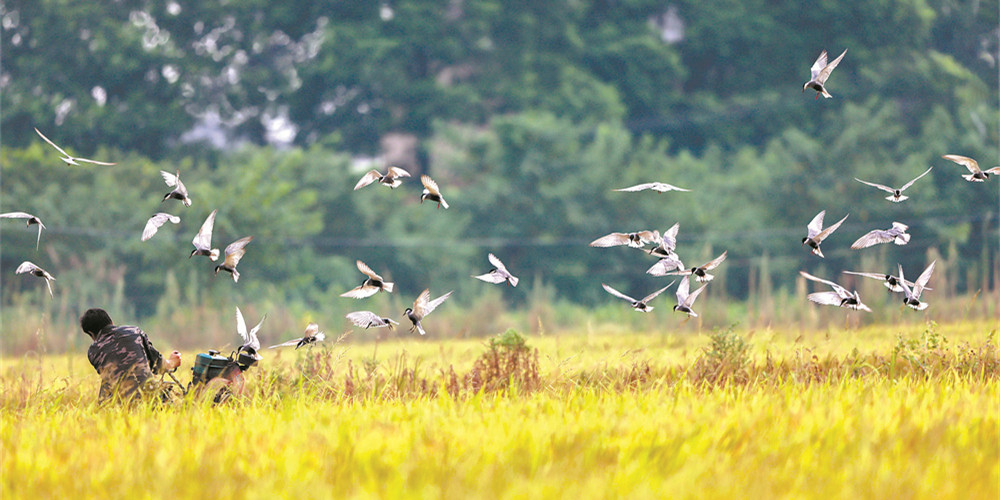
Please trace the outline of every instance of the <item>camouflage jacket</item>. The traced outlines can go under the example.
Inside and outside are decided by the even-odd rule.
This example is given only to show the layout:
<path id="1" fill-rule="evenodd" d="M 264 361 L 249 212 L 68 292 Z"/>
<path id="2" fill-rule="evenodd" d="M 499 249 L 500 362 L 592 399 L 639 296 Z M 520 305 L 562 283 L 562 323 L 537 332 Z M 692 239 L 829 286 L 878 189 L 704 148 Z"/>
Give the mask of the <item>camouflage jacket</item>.
<path id="1" fill-rule="evenodd" d="M 134 326 L 120 326 L 108 325 L 95 336 L 93 344 L 88 348 L 88 359 L 101 376 L 100 399 L 104 400 L 113 396 L 130 399 L 150 389 L 148 385 L 153 382 L 152 375 L 164 373 L 163 357 L 151 344 L 145 332 Z"/>

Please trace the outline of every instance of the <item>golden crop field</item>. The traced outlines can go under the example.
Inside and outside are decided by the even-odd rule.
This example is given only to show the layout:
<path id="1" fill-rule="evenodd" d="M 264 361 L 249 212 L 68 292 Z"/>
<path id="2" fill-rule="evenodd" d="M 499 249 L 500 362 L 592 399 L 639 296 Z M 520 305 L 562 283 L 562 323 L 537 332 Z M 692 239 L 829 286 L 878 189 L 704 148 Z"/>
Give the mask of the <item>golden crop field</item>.
<path id="1" fill-rule="evenodd" d="M 376 343 L 347 340 L 316 348 L 264 353 L 266 358 L 247 372 L 248 395 L 217 405 L 196 398 L 127 408 L 97 405 L 98 378 L 82 355 L 5 358 L 0 376 L 3 498 L 99 497 L 104 498 L 338 498 L 997 498 L 1000 484 L 1000 359 L 995 320 L 946 324 L 917 324 L 812 332 L 737 329 L 704 334 L 614 333 L 522 337 L 511 332 L 491 340 L 425 341 L 413 338 Z M 185 353 L 184 370 L 189 370 L 193 353 Z"/>

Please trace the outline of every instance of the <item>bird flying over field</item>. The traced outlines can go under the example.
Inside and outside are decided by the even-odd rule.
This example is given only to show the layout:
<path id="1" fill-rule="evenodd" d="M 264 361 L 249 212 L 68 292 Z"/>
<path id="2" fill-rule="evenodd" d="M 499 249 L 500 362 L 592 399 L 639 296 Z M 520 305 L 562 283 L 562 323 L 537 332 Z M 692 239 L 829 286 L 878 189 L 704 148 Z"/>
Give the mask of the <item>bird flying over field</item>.
<path id="1" fill-rule="evenodd" d="M 716 268 L 726 259 L 728 250 L 724 252 L 714 259 L 700 266 L 693 267 L 685 270 L 680 270 L 664 273 L 667 275 L 679 275 L 684 276 L 693 274 L 698 282 L 708 282 L 715 278 L 713 275 L 707 273 L 707 272 Z"/>
<path id="2" fill-rule="evenodd" d="M 821 94 L 826 98 L 831 98 L 832 96 L 825 87 L 826 82 L 832 72 L 837 66 L 846 54 L 847 50 L 846 48 L 843 53 L 831 62 L 827 63 L 827 53 L 824 49 L 811 67 L 811 79 L 803 85 L 803 93 L 806 88 L 817 91 L 816 100 Z"/>
<path id="3" fill-rule="evenodd" d="M 707 283 L 691 293 L 690 288 L 689 276 L 684 276 L 681 281 L 676 292 L 677 303 L 673 308 L 674 311 L 678 311 L 686 313 L 690 317 L 696 317 L 699 315 L 692 309 L 694 303 L 698 296 L 708 285 Z"/>
<path id="4" fill-rule="evenodd" d="M 217 209 L 212 211 L 206 219 L 192 242 L 195 248 L 189 256 L 189 258 L 196 255 L 201 255 L 208 256 L 212 261 L 216 261 L 220 254 L 219 249 L 215 248 L 211 248 L 211 240 Z"/>
<path id="5" fill-rule="evenodd" d="M 102 162 L 78 157 L 74 157 L 65 152 L 65 151 L 50 140 L 36 128 L 34 129 L 39 136 L 63 155 L 61 160 L 68 165 L 75 165 L 79 166 L 81 162 L 107 166 L 115 165 L 115 163 Z"/>
<path id="6" fill-rule="evenodd" d="M 664 287 L 651 293 L 642 299 L 638 300 L 626 295 L 607 285 L 602 283 L 602 287 L 610 294 L 614 296 L 625 300 L 629 302 L 631 307 L 637 311 L 642 312 L 649 312 L 653 310 L 653 306 L 648 305 L 648 303 L 668 288 L 674 284 L 674 282 L 672 282 Z"/>
<path id="7" fill-rule="evenodd" d="M 391 330 L 399 323 L 387 317 L 382 317 L 370 311 L 355 311 L 347 314 L 345 317 L 349 320 L 356 326 L 361 327 L 366 329 L 373 328 L 387 327 Z"/>
<path id="8" fill-rule="evenodd" d="M 421 324 L 421 320 L 436 309 L 442 303 L 450 297 L 452 290 L 434 300 L 430 300 L 430 294 L 429 289 L 425 289 L 417 298 L 412 307 L 404 309 L 404 315 L 414 324 L 410 329 L 411 333 L 415 329 L 422 335 L 426 334 Z"/>
<path id="9" fill-rule="evenodd" d="M 26 227 L 30 227 L 30 225 L 34 224 L 38 225 L 38 230 L 36 238 L 36 251 L 39 245 L 41 232 L 45 227 L 44 225 L 38 217 L 25 212 L 9 212 L 7 213 L 0 214 L 0 218 L 22 219 L 26 219 Z"/>
<path id="10" fill-rule="evenodd" d="M 599 238 L 591 242 L 589 246 L 602 248 L 625 245 L 634 248 L 642 248 L 645 244 L 657 241 L 661 239 L 658 231 L 651 230 L 642 231 L 627 233 L 614 232 Z"/>
<path id="11" fill-rule="evenodd" d="M 390 188 L 398 187 L 402 182 L 401 177 L 410 177 L 410 174 L 405 170 L 398 167 L 390 166 L 385 174 L 381 174 L 378 170 L 373 169 L 368 172 L 359 180 L 353 190 L 357 190 L 369 185 L 376 181 Z"/>
<path id="12" fill-rule="evenodd" d="M 382 277 L 374 272 L 370 267 L 360 260 L 356 260 L 356 265 L 359 271 L 366 275 L 367 277 L 362 284 L 347 292 L 341 294 L 340 296 L 358 299 L 370 297 L 380 291 L 391 293 L 394 287 L 394 283 L 385 281 Z"/>
<path id="13" fill-rule="evenodd" d="M 898 245 L 905 245 L 909 242 L 911 235 L 906 233 L 908 226 L 898 222 L 893 222 L 891 228 L 886 230 L 875 229 L 867 233 L 854 242 L 851 246 L 852 249 L 860 249 L 870 247 L 879 244 L 892 242 Z"/>
<path id="14" fill-rule="evenodd" d="M 426 175 L 422 175 L 421 179 L 424 189 L 421 195 L 421 204 L 425 199 L 430 201 L 437 202 L 438 209 L 442 207 L 448 210 L 449 206 L 444 199 L 436 182 Z"/>
<path id="15" fill-rule="evenodd" d="M 664 231 L 659 239 L 659 243 L 647 251 L 652 255 L 661 258 L 669 258 L 680 261 L 675 251 L 676 247 L 676 238 L 679 231 L 679 223 L 676 223 L 667 230 Z"/>
<path id="16" fill-rule="evenodd" d="M 861 302 L 859 295 L 857 291 L 851 292 L 845 288 L 831 281 L 819 278 L 800 270 L 800 275 L 810 280 L 825 284 L 833 288 L 833 291 L 812 293 L 807 296 L 808 300 L 818 304 L 849 308 L 855 310 L 862 310 L 867 312 L 871 312 L 870 308 Z"/>
<path id="17" fill-rule="evenodd" d="M 238 282 L 240 275 L 236 267 L 246 252 L 245 247 L 253 240 L 253 236 L 248 236 L 235 241 L 225 248 L 225 258 L 223 262 L 215 267 L 215 276 L 221 270 L 230 273 L 234 282 Z"/>
<path id="18" fill-rule="evenodd" d="M 191 206 L 192 202 L 187 191 L 186 187 L 180 179 L 179 174 L 179 170 L 174 174 L 161 170 L 160 173 L 167 186 L 174 188 L 170 192 L 166 193 L 160 203 L 167 201 L 169 199 L 175 199 L 181 201 L 186 206 Z"/>
<path id="19" fill-rule="evenodd" d="M 823 221 L 825 214 L 825 209 L 816 215 L 807 226 L 807 237 L 802 239 L 802 245 L 808 245 L 812 249 L 812 253 L 822 258 L 824 257 L 819 245 L 845 221 L 849 214 L 836 223 L 824 229 L 823 228 Z"/>
<path id="20" fill-rule="evenodd" d="M 15 272 L 17 274 L 29 274 L 45 279 L 50 297 L 53 297 L 53 292 L 51 286 L 51 281 L 57 280 L 51 274 L 33 263 L 29 261 L 23 261 L 18 267 Z"/>
<path id="21" fill-rule="evenodd" d="M 891 194 L 884 199 L 897 203 L 901 202 L 909 198 L 901 193 L 909 188 L 914 182 L 926 175 L 931 171 L 933 166 L 918 176 L 897 189 L 884 185 L 870 182 L 855 178 L 855 180 L 862 183 L 879 189 Z"/>
<path id="22" fill-rule="evenodd" d="M 146 241 L 153 237 L 157 232 L 159 228 L 169 221 L 174 224 L 178 224 L 180 222 L 180 218 L 169 213 L 159 212 L 152 216 L 146 223 L 141 236 L 141 241 Z"/>
<path id="23" fill-rule="evenodd" d="M 675 191 L 688 192 L 692 190 L 678 187 L 670 184 L 659 182 L 653 182 L 649 183 L 644 183 L 629 187 L 617 189 L 613 191 L 626 192 L 636 192 L 646 190 L 653 190 L 659 192 Z"/>
<path id="24" fill-rule="evenodd" d="M 908 282 L 904 278 L 902 267 L 903 266 L 899 265 L 900 284 L 902 285 L 904 296 L 903 304 L 915 310 L 924 310 L 930 305 L 920 300 L 920 296 L 925 289 L 928 282 L 933 272 L 936 261 L 933 261 L 921 274 L 914 282 L 912 289 L 908 286 Z"/>
<path id="25" fill-rule="evenodd" d="M 244 351 L 258 361 L 262 358 L 258 352 L 261 348 L 260 342 L 257 335 L 267 315 L 265 314 L 257 325 L 248 331 L 244 317 L 239 307 L 236 307 L 236 312 L 237 332 L 243 340 L 243 344 L 238 351 Z"/>
<path id="26" fill-rule="evenodd" d="M 844 274 L 848 274 L 860 276 L 878 280 L 882 282 L 890 291 L 897 293 L 902 293 L 904 290 L 900 283 L 900 278 L 889 274 L 843 271 Z M 906 284 L 912 288 L 915 285 L 911 282 Z M 930 288 L 925 288 L 925 290 L 930 290 Z"/>
<path id="27" fill-rule="evenodd" d="M 519 279 L 511 274 L 500 260 L 493 254 L 489 252 L 488 257 L 489 262 L 494 266 L 494 269 L 484 274 L 471 276 L 477 279 L 494 284 L 498 284 L 508 282 L 511 286 L 516 287 Z"/>
<path id="28" fill-rule="evenodd" d="M 320 331 L 317 324 L 310 322 L 306 328 L 303 337 L 291 340 L 278 345 L 270 346 L 269 349 L 294 345 L 297 350 L 300 347 L 325 340 L 325 333 Z"/>
<path id="29" fill-rule="evenodd" d="M 1000 166 L 993 167 L 987 170 L 981 170 L 976 160 L 968 157 L 957 155 L 944 155 L 942 158 L 966 167 L 970 173 L 961 176 L 971 182 L 983 182 L 988 179 L 990 174 L 1000 175 Z"/>

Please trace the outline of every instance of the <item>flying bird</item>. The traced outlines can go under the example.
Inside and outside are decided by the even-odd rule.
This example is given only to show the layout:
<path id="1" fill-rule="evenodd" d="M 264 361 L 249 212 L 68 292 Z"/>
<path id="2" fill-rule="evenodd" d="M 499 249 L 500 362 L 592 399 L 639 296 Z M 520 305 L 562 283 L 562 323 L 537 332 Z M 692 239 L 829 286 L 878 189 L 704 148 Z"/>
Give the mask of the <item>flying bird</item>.
<path id="1" fill-rule="evenodd" d="M 38 230 L 36 238 L 36 251 L 39 245 L 41 231 L 46 228 L 38 217 L 24 212 L 9 212 L 7 213 L 0 214 L 0 218 L 26 219 L 26 227 L 30 227 L 30 225 L 34 224 L 38 225 Z"/>
<path id="2" fill-rule="evenodd" d="M 879 189 L 886 192 L 891 194 L 884 199 L 897 203 L 901 202 L 909 198 L 901 193 L 909 188 L 916 181 L 929 173 L 933 167 L 926 170 L 926 171 L 897 189 L 895 189 L 885 185 L 869 182 L 856 178 L 855 180 L 862 183 Z"/>
<path id="3" fill-rule="evenodd" d="M 642 299 L 641 300 L 637 300 L 616 290 L 608 285 L 602 283 L 602 287 L 610 294 L 629 302 L 631 307 L 637 311 L 642 312 L 649 312 L 653 310 L 653 306 L 648 305 L 648 303 L 675 283 L 672 281 L 670 284 L 658 290 L 651 293 Z"/>
<path id="4" fill-rule="evenodd" d="M 495 267 L 490 272 L 481 275 L 471 276 L 477 279 L 494 284 L 500 284 L 506 282 L 508 282 L 511 286 L 516 287 L 519 279 L 511 274 L 500 260 L 493 254 L 489 252 L 488 257 L 489 262 Z"/>
<path id="5" fill-rule="evenodd" d="M 159 212 L 152 216 L 146 223 L 141 236 L 141 241 L 146 241 L 153 237 L 161 226 L 162 226 L 168 221 L 174 224 L 178 224 L 180 222 L 180 218 L 169 213 Z"/>
<path id="6" fill-rule="evenodd" d="M 415 329 L 422 335 L 426 334 L 421 324 L 421 320 L 436 309 L 442 303 L 452 294 L 452 290 L 434 300 L 430 300 L 430 294 L 429 289 L 425 289 L 417 298 L 411 308 L 404 309 L 404 315 L 414 324 L 410 329 L 411 333 Z"/>
<path id="7" fill-rule="evenodd" d="M 187 191 L 186 187 L 180 179 L 179 174 L 179 170 L 174 174 L 161 170 L 160 173 L 167 186 L 173 188 L 173 190 L 165 194 L 160 203 L 164 202 L 170 199 L 175 199 L 181 201 L 186 206 L 191 206 L 192 202 Z"/>
<path id="8" fill-rule="evenodd" d="M 393 283 L 385 281 L 381 276 L 377 274 L 368 266 L 363 262 L 357 259 L 356 264 L 358 270 L 367 276 L 363 283 L 351 290 L 340 295 L 342 297 L 346 297 L 360 299 L 369 297 L 380 291 L 391 293 L 394 287 Z"/>
<path id="9" fill-rule="evenodd" d="M 649 183 L 644 183 L 629 187 L 617 189 L 613 191 L 626 192 L 636 192 L 646 190 L 652 190 L 660 192 L 674 191 L 689 192 L 692 190 L 678 187 L 670 184 L 659 182 L 653 182 Z"/>
<path id="10" fill-rule="evenodd" d="M 391 330 L 395 327 L 393 326 L 399 323 L 387 317 L 382 317 L 370 311 L 355 311 L 347 314 L 345 317 L 349 320 L 356 326 L 361 327 L 366 329 L 373 328 L 387 327 Z"/>
<path id="11" fill-rule="evenodd" d="M 944 155 L 942 158 L 964 166 L 969 170 L 970 174 L 962 175 L 962 177 L 971 182 L 983 182 L 988 179 L 990 174 L 995 174 L 1000 175 L 1000 166 L 993 167 L 987 170 L 981 170 L 976 160 L 968 157 L 957 155 Z"/>
<path id="12" fill-rule="evenodd" d="M 646 273 L 655 276 L 665 276 L 676 270 L 684 270 L 684 263 L 678 259 L 666 257 L 660 259 L 647 270 Z"/>
<path id="13" fill-rule="evenodd" d="M 893 222 L 891 228 L 886 230 L 873 230 L 867 233 L 854 242 L 851 246 L 852 249 L 860 249 L 870 247 L 879 244 L 894 242 L 897 245 L 905 245 L 909 242 L 911 235 L 906 233 L 908 226 L 898 222 Z"/>
<path id="14" fill-rule="evenodd" d="M 665 275 L 680 275 L 684 276 L 693 274 L 698 282 L 708 282 L 715 278 L 713 275 L 707 273 L 707 272 L 716 268 L 726 259 L 728 250 L 724 252 L 714 259 L 700 266 L 693 267 L 689 269 L 669 272 Z"/>
<path id="15" fill-rule="evenodd" d="M 356 190 L 360 189 L 376 181 L 390 188 L 398 187 L 402 182 L 401 177 L 410 177 L 410 174 L 402 168 L 392 166 L 387 169 L 386 174 L 382 174 L 373 168 L 360 179 L 354 188 Z"/>
<path id="16" fill-rule="evenodd" d="M 872 312 L 870 308 L 861 302 L 859 295 L 857 291 L 851 292 L 834 282 L 816 277 L 800 270 L 800 274 L 807 279 L 828 285 L 833 288 L 833 291 L 812 293 L 807 296 L 808 300 L 818 304 L 849 308 L 855 310 L 862 310 L 868 312 Z"/>
<path id="17" fill-rule="evenodd" d="M 930 304 L 920 301 L 920 296 L 925 289 L 928 282 L 933 272 L 936 261 L 933 261 L 921 274 L 915 281 L 912 289 L 908 286 L 908 282 L 904 278 L 902 267 L 903 266 L 899 265 L 900 284 L 903 286 L 904 299 L 903 301 L 905 305 L 915 310 L 925 310 Z"/>
<path id="18" fill-rule="evenodd" d="M 802 239 L 802 245 L 808 245 L 812 249 L 812 253 L 822 258 L 824 257 L 819 245 L 845 221 L 849 214 L 836 223 L 824 229 L 822 227 L 825 214 L 825 209 L 816 215 L 807 226 L 807 237 Z"/>
<path id="19" fill-rule="evenodd" d="M 679 261 L 680 260 L 675 252 L 676 246 L 676 238 L 679 231 L 679 223 L 675 223 L 674 225 L 662 233 L 659 244 L 648 250 L 650 254 L 660 258 L 669 258 Z"/>
<path id="20" fill-rule="evenodd" d="M 206 219 L 192 242 L 195 248 L 189 256 L 189 258 L 196 255 L 201 255 L 208 256 L 212 261 L 216 261 L 220 254 L 219 249 L 215 248 L 211 248 L 211 240 L 215 217 L 217 213 L 217 209 L 212 211 Z"/>
<path id="21" fill-rule="evenodd" d="M 235 241 L 225 248 L 225 258 L 223 262 L 215 267 L 215 276 L 221 270 L 230 273 L 234 282 L 238 282 L 240 275 L 236 267 L 246 252 L 245 247 L 253 240 L 253 236 L 248 236 Z"/>
<path id="22" fill-rule="evenodd" d="M 681 281 L 676 292 L 677 303 L 673 308 L 674 311 L 678 311 L 686 313 L 690 317 L 697 317 L 698 315 L 692 308 L 694 303 L 698 296 L 708 285 L 707 283 L 691 293 L 690 288 L 689 276 L 684 276 Z"/>
<path id="23" fill-rule="evenodd" d="M 900 278 L 889 274 L 843 271 L 843 273 L 865 277 L 882 281 L 883 285 L 887 287 L 891 291 L 897 293 L 902 293 L 904 290 L 900 283 Z M 911 281 L 906 284 L 911 287 L 915 285 Z M 930 288 L 925 288 L 926 290 L 930 290 Z"/>
<path id="24" fill-rule="evenodd" d="M 806 88 L 817 91 L 816 98 L 817 100 L 820 94 L 827 98 L 833 97 L 828 92 L 825 87 L 826 82 L 832 72 L 837 66 L 846 54 L 846 48 L 843 53 L 830 63 L 827 63 L 827 53 L 824 49 L 811 67 L 811 79 L 803 85 L 803 93 Z"/>
<path id="25" fill-rule="evenodd" d="M 626 233 L 614 232 L 599 238 L 591 242 L 589 246 L 602 248 L 625 245 L 634 248 L 642 248 L 645 244 L 654 242 L 661 239 L 658 231 L 643 230 L 645 231 Z"/>
<path id="26" fill-rule="evenodd" d="M 325 333 L 320 331 L 317 324 L 310 322 L 306 328 L 303 337 L 285 342 L 281 344 L 270 346 L 269 349 L 295 345 L 296 350 L 300 347 L 322 341 L 325 339 Z"/>
<path id="27" fill-rule="evenodd" d="M 449 206 L 444 199 L 436 182 L 426 175 L 422 175 L 421 179 L 424 189 L 421 195 L 421 204 L 425 199 L 430 201 L 437 202 L 438 209 L 442 207 L 448 210 Z"/>
<path id="28" fill-rule="evenodd" d="M 108 166 L 115 165 L 115 163 L 102 162 L 84 158 L 74 157 L 65 152 L 65 151 L 50 140 L 36 128 L 34 129 L 39 136 L 63 155 L 64 156 L 60 159 L 68 165 L 75 165 L 79 166 L 81 162 L 89 163 L 99 165 Z"/>
<path id="29" fill-rule="evenodd" d="M 18 267 L 15 272 L 17 274 L 30 274 L 45 279 L 50 297 L 54 297 L 51 286 L 51 282 L 56 280 L 51 274 L 33 263 L 29 261 L 23 261 Z"/>
<path id="30" fill-rule="evenodd" d="M 244 351 L 258 361 L 262 358 L 258 352 L 261 348 L 260 342 L 258 338 L 257 334 L 267 316 L 266 313 L 257 325 L 248 331 L 244 317 L 239 307 L 236 307 L 236 312 L 237 332 L 243 340 L 243 344 L 238 351 Z"/>

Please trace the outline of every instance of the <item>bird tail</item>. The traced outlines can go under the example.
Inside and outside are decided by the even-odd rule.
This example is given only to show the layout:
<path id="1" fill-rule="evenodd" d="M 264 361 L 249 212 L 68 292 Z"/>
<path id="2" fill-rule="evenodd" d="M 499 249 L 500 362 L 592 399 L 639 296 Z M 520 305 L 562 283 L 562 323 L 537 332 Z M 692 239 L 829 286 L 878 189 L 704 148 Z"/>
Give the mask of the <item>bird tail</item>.
<path id="1" fill-rule="evenodd" d="M 824 97 L 825 98 L 831 98 L 834 97 L 830 94 L 828 92 L 825 88 L 822 88 L 821 93 Z"/>
<path id="2" fill-rule="evenodd" d="M 516 287 L 519 280 L 517 277 L 512 276 L 508 278 L 508 280 L 513 287 Z"/>
<path id="3" fill-rule="evenodd" d="M 391 293 L 393 291 L 394 287 L 394 283 L 390 282 L 383 282 L 383 288 L 387 293 Z"/>
<path id="4" fill-rule="evenodd" d="M 448 209 L 449 207 L 448 203 L 442 198 L 440 203 L 443 208 Z"/>
<path id="5" fill-rule="evenodd" d="M 904 233 L 899 235 L 894 239 L 894 243 L 897 245 L 905 245 L 910 241 L 911 235 L 907 233 Z"/>
<path id="6" fill-rule="evenodd" d="M 705 276 L 696 276 L 696 281 L 700 282 L 704 282 L 706 283 L 712 281 L 714 278 L 714 276 L 710 274 L 706 274 Z"/>
<path id="7" fill-rule="evenodd" d="M 234 283 L 238 282 L 240 276 L 238 271 L 234 268 L 232 271 L 232 276 Z"/>
<path id="8" fill-rule="evenodd" d="M 50 292 L 50 297 L 54 298 L 54 297 L 51 285 L 51 281 L 47 279 L 45 280 L 47 286 L 49 294 Z"/>
<path id="9" fill-rule="evenodd" d="M 967 175 L 962 175 L 962 177 L 971 182 L 984 182 L 984 180 L 982 179 L 977 178 L 972 174 L 965 174 Z"/>
<path id="10" fill-rule="evenodd" d="M 416 327 L 420 335 L 426 335 L 426 333 L 425 331 L 419 323 L 418 324 L 417 322 Z"/>
<path id="11" fill-rule="evenodd" d="M 216 248 L 217 249 L 212 249 L 209 256 L 212 261 L 217 261 L 220 255 L 220 250 Z"/>
<path id="12" fill-rule="evenodd" d="M 817 247 L 812 250 L 812 253 L 820 257 L 820 258 L 824 258 L 824 256 L 821 250 Z"/>

